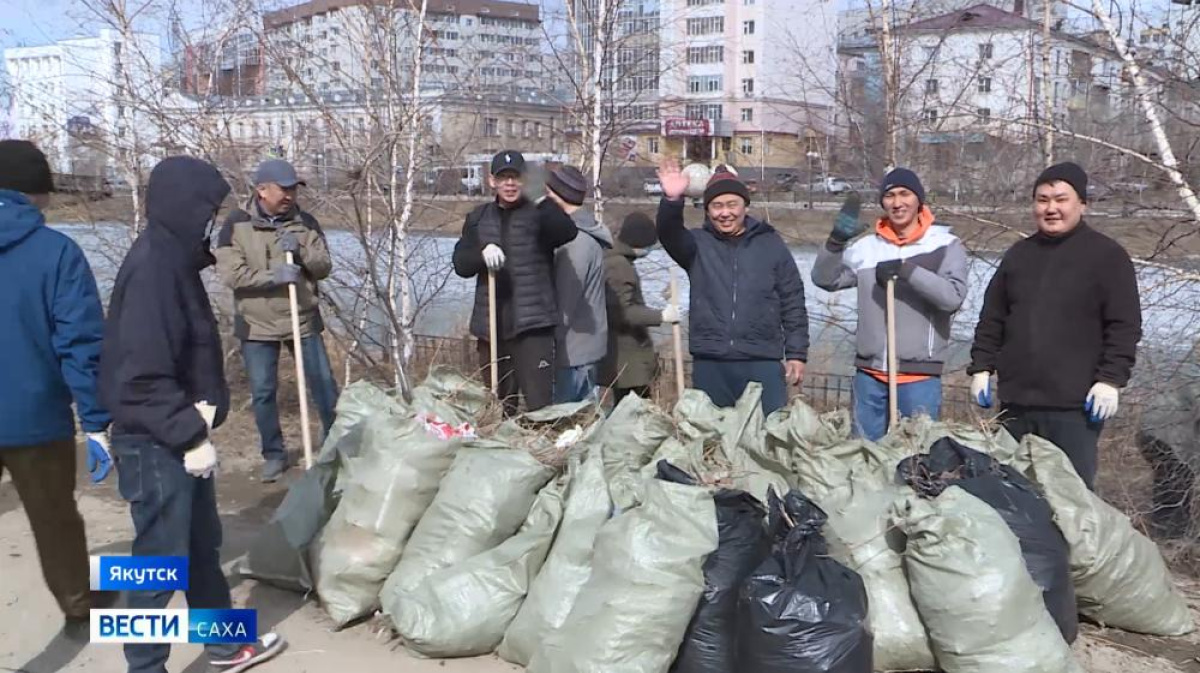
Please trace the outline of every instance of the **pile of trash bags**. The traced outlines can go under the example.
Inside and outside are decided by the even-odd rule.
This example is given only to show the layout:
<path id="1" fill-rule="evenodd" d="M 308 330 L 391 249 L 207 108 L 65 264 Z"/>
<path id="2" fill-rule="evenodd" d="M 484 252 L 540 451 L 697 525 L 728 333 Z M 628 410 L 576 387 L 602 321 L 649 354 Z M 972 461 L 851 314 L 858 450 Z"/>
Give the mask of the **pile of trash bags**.
<path id="1" fill-rule="evenodd" d="M 1109 626 L 1168 637 L 1192 631 L 1191 616 L 1154 544 L 1084 486 L 1061 451 L 1047 442 L 922 418 L 908 419 L 879 443 L 854 439 L 845 409 L 819 414 L 800 400 L 764 418 L 759 385 L 752 383 L 734 408 L 717 408 L 699 391 L 686 391 L 671 413 L 631 394 L 607 414 L 591 403 L 556 406 L 500 422 L 487 390 L 448 369 L 437 369 L 405 400 L 362 381 L 347 388 L 315 465 L 295 484 L 243 562 L 243 574 L 289 589 L 314 593 L 337 628 L 373 616 L 385 621 L 408 649 L 419 656 L 443 658 L 496 654 L 535 673 L 859 673 L 939 669 L 952 673 L 1077 671 L 1070 647 L 1081 617 Z"/>

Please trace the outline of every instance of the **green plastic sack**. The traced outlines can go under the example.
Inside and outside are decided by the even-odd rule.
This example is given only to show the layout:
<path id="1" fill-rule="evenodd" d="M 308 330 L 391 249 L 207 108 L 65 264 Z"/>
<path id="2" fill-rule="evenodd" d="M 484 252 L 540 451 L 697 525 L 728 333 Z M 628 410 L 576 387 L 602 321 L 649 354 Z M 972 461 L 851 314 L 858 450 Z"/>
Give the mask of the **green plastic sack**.
<path id="1" fill-rule="evenodd" d="M 876 444 L 860 440 L 849 440 L 830 445 L 818 446 L 794 453 L 798 488 L 813 499 L 829 516 L 823 531 L 830 556 L 862 577 L 869 597 L 868 620 L 873 637 L 873 661 L 877 671 L 934 670 L 936 666 L 929 639 L 912 598 L 903 562 L 904 536 L 891 525 L 892 504 L 903 494 L 912 492 L 909 487 L 896 484 L 893 478 L 895 464 L 888 451 Z"/>
<path id="2" fill-rule="evenodd" d="M 432 502 L 416 527 L 398 563 L 385 584 L 381 598 L 386 612 L 394 617 L 403 592 L 416 588 L 430 575 L 495 547 L 515 534 L 525 520 L 538 493 L 553 476 L 553 471 L 525 451 L 512 449 L 492 441 L 476 441 L 459 452 Z"/>
<path id="3" fill-rule="evenodd" d="M 311 468 L 297 481 L 290 486 L 284 499 L 249 550 L 239 569 L 240 574 L 289 590 L 307 592 L 315 587 L 309 555 L 311 543 L 328 521 L 337 505 L 341 493 L 334 487 L 338 480 L 340 462 L 358 456 L 362 443 L 362 427 L 369 414 L 401 411 L 402 406 L 384 391 L 371 383 L 360 381 L 350 385 L 342 392 L 337 405 L 338 416 Z"/>
<path id="4" fill-rule="evenodd" d="M 928 452 L 933 443 L 944 437 L 949 437 L 963 445 L 992 456 L 1001 462 L 1008 463 L 1017 451 L 1018 443 L 1002 426 L 992 431 L 986 431 L 980 427 L 961 423 L 936 421 L 924 415 L 901 418 L 896 429 L 880 440 L 879 444 L 891 453 L 898 461 L 910 456 Z"/>
<path id="5" fill-rule="evenodd" d="M 523 525 L 516 535 L 494 548 L 431 574 L 412 590 L 400 592 L 388 611 L 401 638 L 409 649 L 423 656 L 443 658 L 477 656 L 492 652 L 500 642 L 526 596 L 529 587 L 545 560 L 563 512 L 562 485 L 553 483 L 542 490 Z"/>
<path id="6" fill-rule="evenodd" d="M 1133 527 L 1128 517 L 1088 490 L 1064 453 L 1050 442 L 1034 435 L 1022 438 L 1018 452 L 1011 464 L 1040 487 L 1054 512 L 1055 520 L 1070 549 L 1071 572 L 1080 614 L 1101 624 L 1135 632 L 1164 636 L 1179 636 L 1192 632 L 1194 625 L 1188 606 L 1174 585 L 1171 575 L 1156 545 Z"/>
<path id="7" fill-rule="evenodd" d="M 411 410 L 402 414 L 383 413 L 368 418 L 363 431 L 364 449 L 357 459 L 336 510 L 315 545 L 317 591 L 331 619 L 340 627 L 377 609 L 380 589 L 396 564 L 410 535 L 436 494 L 441 481 L 470 432 L 470 412 L 433 395 L 429 389 L 421 386 L 414 389 Z"/>
<path id="8" fill-rule="evenodd" d="M 673 426 L 671 419 L 651 402 L 634 395 L 627 395 L 616 407 L 591 436 L 589 441 L 601 445 L 604 462 L 605 476 L 614 504 L 622 510 L 634 506 L 640 499 L 638 492 L 642 479 L 638 471 L 648 463 L 660 445 L 670 436 Z"/>
<path id="9" fill-rule="evenodd" d="M 777 462 L 791 470 L 793 455 L 814 453 L 825 447 L 844 442 L 850 438 L 852 426 L 849 412 L 845 409 L 839 409 L 824 413 L 819 413 L 797 396 L 789 405 L 771 414 L 765 421 L 765 452 Z"/>
<path id="10" fill-rule="evenodd" d="M 498 651 L 500 658 L 523 666 L 528 665 L 537 647 L 566 620 L 591 572 L 594 543 L 601 526 L 608 520 L 612 505 L 605 479 L 601 447 L 594 443 L 588 446 L 585 460 L 571 472 L 566 507 L 561 526 L 545 564 L 531 586 L 527 597 L 506 633 Z"/>
<path id="11" fill-rule="evenodd" d="M 718 538 L 715 508 L 711 493 L 703 488 L 651 480 L 642 486 L 643 503 L 606 523 L 596 538 L 592 572 L 563 626 L 540 643 L 529 665 L 529 673 L 666 673 L 677 652 L 704 587 L 703 562 L 717 547 Z"/>
<path id="12" fill-rule="evenodd" d="M 910 494 L 896 501 L 895 524 L 909 537 L 904 559 L 909 578 L 912 596 L 930 635 L 938 665 L 947 673 L 1083 673 L 1042 600 L 1042 593 L 1025 568 L 1018 540 L 994 508 L 954 485 L 932 501 Z"/>

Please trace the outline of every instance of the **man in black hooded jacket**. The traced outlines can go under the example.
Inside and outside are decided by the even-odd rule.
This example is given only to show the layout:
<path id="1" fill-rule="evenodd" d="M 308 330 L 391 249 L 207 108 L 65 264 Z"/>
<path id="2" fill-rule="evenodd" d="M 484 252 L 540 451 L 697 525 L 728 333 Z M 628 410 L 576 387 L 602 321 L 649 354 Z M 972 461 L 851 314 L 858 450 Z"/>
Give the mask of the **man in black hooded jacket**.
<path id="1" fill-rule="evenodd" d="M 217 511 L 214 478 L 218 459 L 209 434 L 228 414 L 229 394 L 223 373 L 223 353 L 217 325 L 200 271 L 216 262 L 208 247 L 217 213 L 231 188 L 214 166 L 195 158 L 173 157 L 162 161 L 150 174 L 146 204 L 148 224 L 122 263 L 112 294 L 101 353 L 100 398 L 113 415 L 112 450 L 117 462 L 119 492 L 130 504 L 135 529 L 134 556 L 185 556 L 189 558 L 189 585 L 186 595 L 189 608 L 230 609 L 230 589 L 219 562 L 222 530 Z M 214 670 L 241 671 L 277 655 L 284 643 L 275 633 L 249 645 L 209 644 L 205 646 Z M 129 673 L 165 673 L 170 646 L 166 644 L 125 645 Z M 163 609 L 169 604 L 173 591 L 130 592 L 130 609 Z"/>

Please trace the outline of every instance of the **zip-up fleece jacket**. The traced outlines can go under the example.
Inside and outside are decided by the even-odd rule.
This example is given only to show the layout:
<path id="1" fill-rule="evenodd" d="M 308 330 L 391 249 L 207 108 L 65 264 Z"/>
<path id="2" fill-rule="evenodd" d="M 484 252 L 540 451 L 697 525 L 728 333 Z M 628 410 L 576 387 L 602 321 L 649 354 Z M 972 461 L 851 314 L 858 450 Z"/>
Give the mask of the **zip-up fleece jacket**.
<path id="1" fill-rule="evenodd" d="M 857 367 L 883 371 L 887 370 L 886 291 L 876 280 L 876 266 L 881 262 L 903 260 L 900 279 L 896 284 L 896 332 L 899 373 L 940 376 L 943 370 L 949 343 L 951 318 L 965 300 L 968 284 L 968 262 L 965 248 L 947 227 L 934 224 L 932 213 L 923 207 L 924 235 L 900 243 L 896 241 L 885 220 L 878 222 L 875 235 L 862 238 L 845 248 L 831 239 L 819 252 L 812 271 L 812 279 L 815 285 L 830 292 L 857 287 L 858 322 L 856 334 Z"/>
<path id="2" fill-rule="evenodd" d="M 605 250 L 613 246 L 612 236 L 608 229 L 597 223 L 591 210 L 578 209 L 571 217 L 581 234 L 555 251 L 555 282 L 560 320 L 556 333 L 558 367 L 577 367 L 599 363 L 605 357 L 608 346 L 608 328 L 605 280 Z"/>
<path id="3" fill-rule="evenodd" d="M 809 342 L 803 283 L 791 252 L 777 232 L 767 224 L 747 215 L 745 232 L 739 237 L 725 237 L 706 219 L 702 229 L 690 230 L 684 227 L 684 201 L 660 201 L 656 223 L 659 240 L 671 258 L 688 273 L 690 284 L 689 344 L 692 357 L 720 360 L 806 360 Z"/>
<path id="4" fill-rule="evenodd" d="M 220 277 L 233 291 L 235 314 L 234 334 L 240 340 L 261 341 L 286 341 L 292 339 L 292 330 L 288 287 L 274 283 L 273 274 L 274 268 L 285 263 L 285 254 L 279 246 L 279 237 L 286 231 L 296 234 L 301 246 L 296 263 L 302 267 L 304 281 L 296 286 L 302 337 L 323 332 L 323 323 L 320 315 L 318 282 L 328 277 L 333 267 L 325 238 L 316 218 L 294 205 L 288 213 L 273 217 L 264 215 L 255 198 L 246 210 L 236 209 L 227 218 L 220 232 L 215 253 Z"/>

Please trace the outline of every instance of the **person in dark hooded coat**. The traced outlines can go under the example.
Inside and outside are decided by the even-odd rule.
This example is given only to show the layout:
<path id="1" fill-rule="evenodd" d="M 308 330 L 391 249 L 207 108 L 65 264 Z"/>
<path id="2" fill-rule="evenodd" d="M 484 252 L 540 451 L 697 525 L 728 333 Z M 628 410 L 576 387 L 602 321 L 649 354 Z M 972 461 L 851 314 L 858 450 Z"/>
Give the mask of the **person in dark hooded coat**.
<path id="1" fill-rule="evenodd" d="M 189 587 L 186 593 L 189 609 L 230 609 L 230 588 L 219 563 L 223 529 L 217 511 L 214 478 L 218 460 L 209 432 L 223 422 L 229 410 L 229 393 L 224 376 L 221 337 L 200 272 L 216 262 L 209 248 L 216 216 L 231 188 L 214 166 L 195 158 L 173 157 L 160 162 L 151 173 L 146 198 L 147 229 L 137 238 L 120 268 L 112 294 L 101 353 L 100 398 L 113 415 L 112 450 L 117 462 L 119 492 L 130 504 L 135 530 L 132 552 L 134 556 L 185 556 L 189 558 Z M 242 671 L 279 653 L 284 641 L 272 632 L 250 645 L 212 644 L 205 647 L 213 670 Z M 166 644 L 129 644 L 124 647 L 130 673 L 164 673 L 170 647 Z M 169 604 L 173 591 L 131 591 L 128 602 L 131 609 L 163 609 Z"/>

